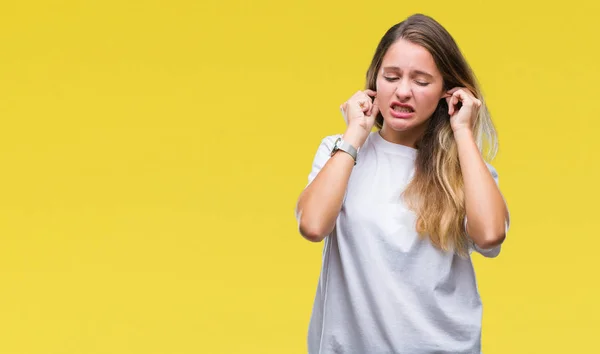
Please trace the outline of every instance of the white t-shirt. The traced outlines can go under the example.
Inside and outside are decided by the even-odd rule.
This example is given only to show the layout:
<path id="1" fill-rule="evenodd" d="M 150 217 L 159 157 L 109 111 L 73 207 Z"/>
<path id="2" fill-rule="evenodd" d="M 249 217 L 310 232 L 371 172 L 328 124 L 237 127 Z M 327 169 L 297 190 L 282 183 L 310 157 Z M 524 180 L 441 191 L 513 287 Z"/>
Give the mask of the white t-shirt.
<path id="1" fill-rule="evenodd" d="M 428 239 L 419 237 L 415 230 L 416 216 L 401 203 L 400 194 L 413 176 L 417 149 L 385 141 L 378 132 L 372 132 L 360 150 L 356 165 L 351 173 L 342 208 L 333 231 L 324 241 L 321 271 L 308 331 L 308 353 L 313 354 L 369 354 L 400 353 L 405 354 L 480 353 L 482 308 L 472 262 L 451 252 L 444 252 L 434 247 Z M 323 139 L 317 151 L 309 177 L 309 185 L 330 157 L 331 148 L 339 135 L 332 135 Z M 496 257 L 500 251 L 500 246 L 489 250 L 481 250 L 473 243 L 473 249 L 487 257 Z M 492 166 L 487 165 L 497 183 L 498 176 Z"/>

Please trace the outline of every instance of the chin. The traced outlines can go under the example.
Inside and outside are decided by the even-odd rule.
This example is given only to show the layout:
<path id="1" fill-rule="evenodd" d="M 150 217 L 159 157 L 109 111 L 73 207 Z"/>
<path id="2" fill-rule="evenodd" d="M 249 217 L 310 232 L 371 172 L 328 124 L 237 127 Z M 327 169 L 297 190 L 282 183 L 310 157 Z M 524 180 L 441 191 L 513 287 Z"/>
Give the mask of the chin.
<path id="1" fill-rule="evenodd" d="M 406 119 L 392 118 L 390 119 L 384 119 L 384 124 L 393 131 L 402 132 L 409 130 L 416 125 L 414 123 L 414 119 Z"/>

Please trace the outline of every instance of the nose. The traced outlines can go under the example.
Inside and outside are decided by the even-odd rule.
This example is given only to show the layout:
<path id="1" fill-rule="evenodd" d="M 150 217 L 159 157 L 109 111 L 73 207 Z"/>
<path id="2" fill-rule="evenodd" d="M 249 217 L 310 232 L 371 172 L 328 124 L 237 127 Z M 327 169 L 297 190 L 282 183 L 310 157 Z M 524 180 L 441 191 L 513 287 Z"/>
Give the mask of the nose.
<path id="1" fill-rule="evenodd" d="M 401 101 L 405 101 L 409 99 L 412 95 L 412 90 L 408 79 L 404 78 L 406 79 L 398 80 L 395 92 L 395 94 L 398 98 Z"/>

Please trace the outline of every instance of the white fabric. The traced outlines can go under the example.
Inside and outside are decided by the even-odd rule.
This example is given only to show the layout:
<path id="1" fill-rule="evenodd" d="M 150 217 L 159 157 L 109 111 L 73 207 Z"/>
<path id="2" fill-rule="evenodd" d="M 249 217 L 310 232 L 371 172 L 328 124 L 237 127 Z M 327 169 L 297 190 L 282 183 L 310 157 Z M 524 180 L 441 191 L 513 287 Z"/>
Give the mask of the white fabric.
<path id="1" fill-rule="evenodd" d="M 428 239 L 419 237 L 415 230 L 416 217 L 402 202 L 399 196 L 413 175 L 417 150 L 386 141 L 376 132 L 372 132 L 359 152 L 357 164 L 352 171 L 341 211 L 332 234 L 325 238 L 321 271 L 308 331 L 308 350 L 310 354 L 328 354 L 333 353 L 354 354 L 401 353 L 405 354 L 446 353 L 480 353 L 480 344 L 482 309 L 472 262 L 451 252 L 443 252 L 432 245 Z M 308 180 L 310 184 L 330 157 L 330 151 L 338 135 L 332 135 L 323 139 L 317 151 Z M 483 251 L 473 244 L 474 250 L 487 257 L 496 257 L 501 247 Z M 488 166 L 496 181 L 498 177 L 492 166 Z"/>

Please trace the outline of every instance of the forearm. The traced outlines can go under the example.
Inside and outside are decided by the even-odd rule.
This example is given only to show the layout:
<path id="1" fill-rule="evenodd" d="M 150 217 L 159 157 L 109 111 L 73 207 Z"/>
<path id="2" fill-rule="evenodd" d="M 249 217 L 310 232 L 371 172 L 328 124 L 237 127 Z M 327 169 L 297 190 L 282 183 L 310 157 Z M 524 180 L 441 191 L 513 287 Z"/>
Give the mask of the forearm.
<path id="1" fill-rule="evenodd" d="M 355 164 L 353 157 L 343 151 L 338 151 L 334 156 L 330 157 L 313 181 L 304 190 L 300 196 L 298 202 L 296 209 L 296 216 L 298 221 L 300 234 L 310 241 L 319 242 L 332 232 L 341 208 L 351 172 Z M 342 138 L 356 147 L 361 146 L 361 137 L 351 132 L 347 132 Z"/>
<path id="2" fill-rule="evenodd" d="M 490 173 L 478 149 L 471 131 L 465 129 L 455 133 L 460 163 L 464 182 L 465 202 L 467 220 L 467 232 L 473 241 L 481 248 L 490 248 L 501 244 L 505 237 L 508 212 L 504 199 L 493 177 Z"/>

